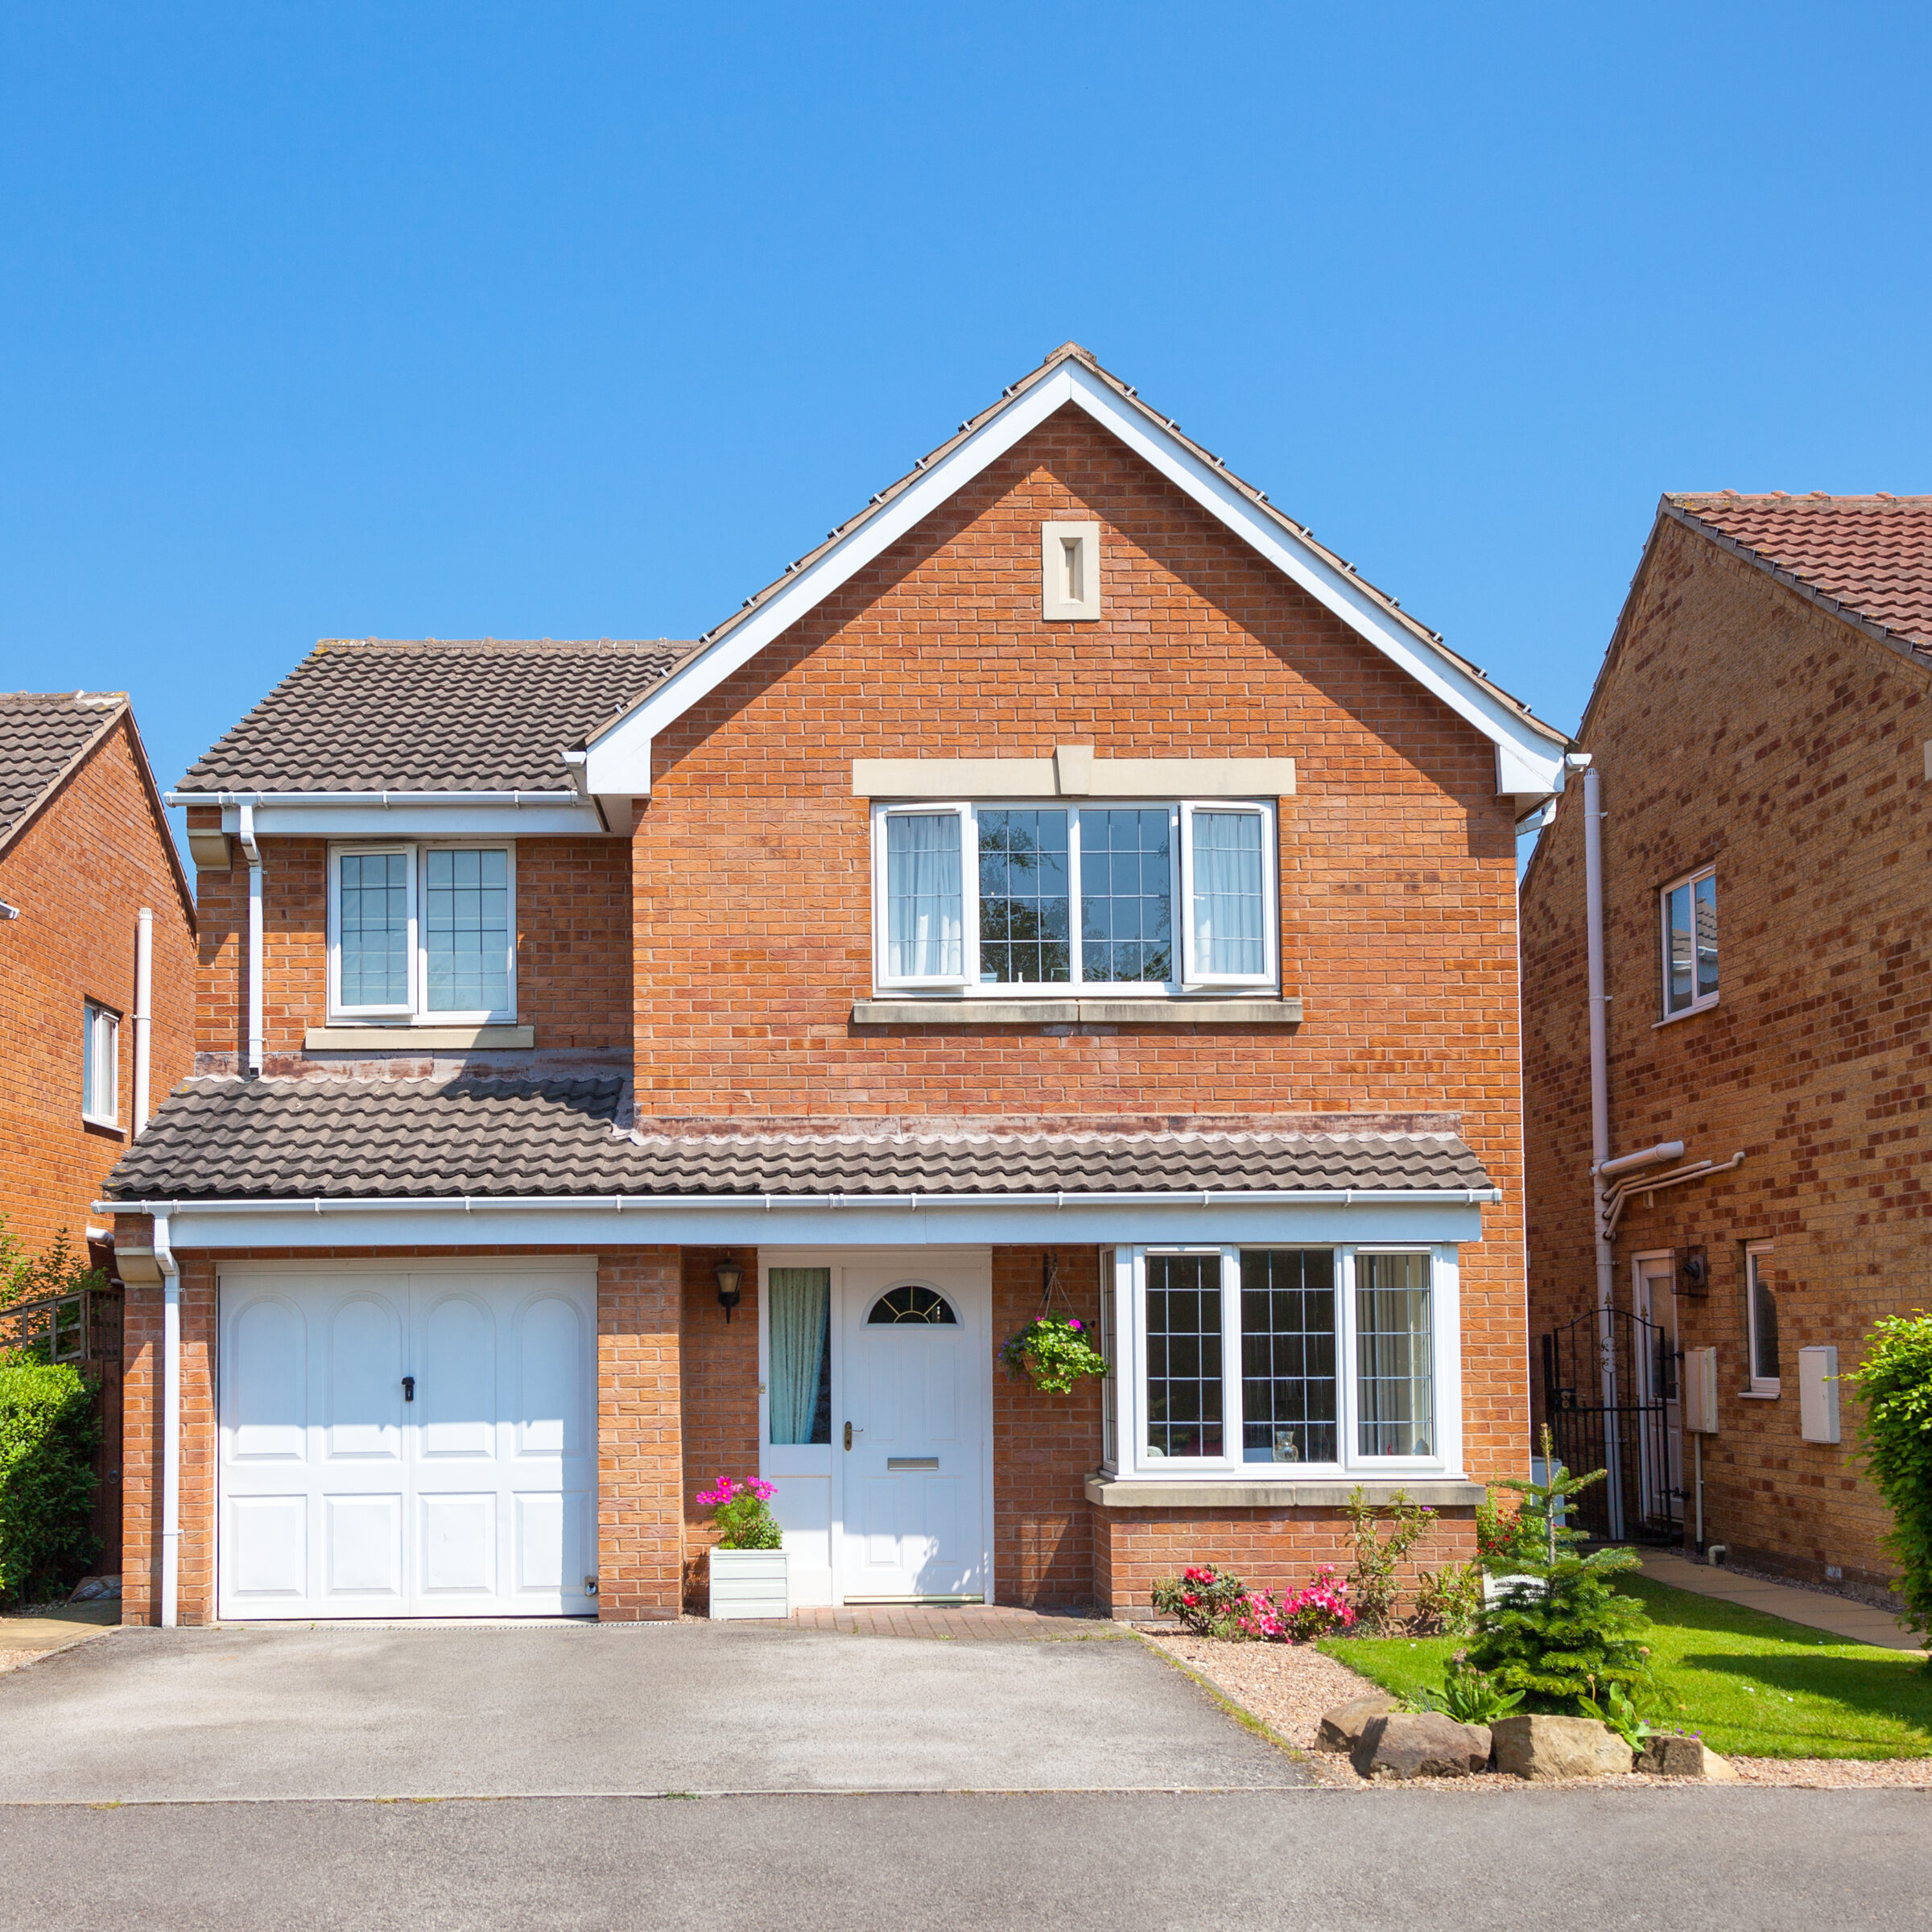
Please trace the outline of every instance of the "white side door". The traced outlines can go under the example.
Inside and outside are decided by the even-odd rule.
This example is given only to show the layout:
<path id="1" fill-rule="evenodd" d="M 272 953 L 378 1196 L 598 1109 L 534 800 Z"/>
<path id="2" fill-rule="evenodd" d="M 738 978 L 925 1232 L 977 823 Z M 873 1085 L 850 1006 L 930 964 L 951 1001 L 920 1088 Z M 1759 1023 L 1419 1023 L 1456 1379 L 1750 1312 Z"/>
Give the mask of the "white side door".
<path id="1" fill-rule="evenodd" d="M 984 1597 L 990 1575 L 987 1473 L 991 1371 L 989 1257 L 943 1263 L 916 1254 L 903 1266 L 880 1261 L 840 1269 L 842 1359 L 838 1381 L 843 1416 L 835 1418 L 834 1454 L 840 1465 L 841 1596 L 844 1601 L 923 1597 Z"/>
<path id="2" fill-rule="evenodd" d="M 247 1619 L 591 1613 L 596 1604 L 585 1584 L 596 1569 L 594 1271 L 561 1264 L 542 1271 L 327 1269 L 222 1271 L 217 1614 Z"/>

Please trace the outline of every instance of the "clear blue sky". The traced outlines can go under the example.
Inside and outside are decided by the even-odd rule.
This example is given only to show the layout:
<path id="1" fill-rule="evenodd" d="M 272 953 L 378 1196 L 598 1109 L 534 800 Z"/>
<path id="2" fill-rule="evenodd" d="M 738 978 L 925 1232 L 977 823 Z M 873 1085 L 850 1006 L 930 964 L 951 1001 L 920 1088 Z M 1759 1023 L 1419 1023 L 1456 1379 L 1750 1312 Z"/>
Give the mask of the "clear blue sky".
<path id="1" fill-rule="evenodd" d="M 1932 490 L 1930 18 L 1923 7 L 743 6 L 277 6 L 11 8 L 0 28 L 0 687 L 129 689 L 165 783 L 324 635 L 696 635 L 1063 339 L 1076 338 L 1552 721 L 1574 725 L 1662 489 Z"/>

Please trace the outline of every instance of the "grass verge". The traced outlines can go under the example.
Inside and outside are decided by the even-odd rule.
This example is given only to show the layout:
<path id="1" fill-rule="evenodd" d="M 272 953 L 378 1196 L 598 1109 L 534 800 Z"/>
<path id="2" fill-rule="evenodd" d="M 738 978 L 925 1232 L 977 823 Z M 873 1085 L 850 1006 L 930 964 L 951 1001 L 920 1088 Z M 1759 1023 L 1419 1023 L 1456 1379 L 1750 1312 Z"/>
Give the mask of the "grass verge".
<path id="1" fill-rule="evenodd" d="M 1688 1593 L 1640 1576 L 1621 1579 L 1623 1587 L 1644 1601 L 1655 1627 L 1651 1641 L 1659 1686 L 1644 1709 L 1649 1722 L 1698 1731 L 1712 1748 L 1728 1755 L 1786 1758 L 1826 1757 L 1877 1760 L 1932 1756 L 1932 1678 L 1921 1654 L 1854 1644 L 1746 1608 Z M 1395 1695 L 1406 1697 L 1423 1686 L 1439 1686 L 1446 1663 L 1467 1639 L 1340 1638 L 1323 1641 L 1323 1651 Z"/>

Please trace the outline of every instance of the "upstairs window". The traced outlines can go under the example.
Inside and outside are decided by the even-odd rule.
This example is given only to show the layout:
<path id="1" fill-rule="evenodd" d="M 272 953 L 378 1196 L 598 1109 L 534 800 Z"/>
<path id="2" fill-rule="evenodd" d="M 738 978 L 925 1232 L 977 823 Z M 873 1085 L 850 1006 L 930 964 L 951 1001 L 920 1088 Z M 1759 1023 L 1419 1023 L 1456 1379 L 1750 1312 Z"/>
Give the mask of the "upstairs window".
<path id="1" fill-rule="evenodd" d="M 409 844 L 334 848 L 329 857 L 330 1013 L 343 1018 L 452 1023 L 508 1023 L 514 1021 L 514 848 L 508 845 Z"/>
<path id="2" fill-rule="evenodd" d="M 1124 989 L 1159 994 L 1220 986 L 1274 987 L 1277 976 L 1274 808 L 1263 802 L 1179 801 L 1075 807 L 1063 803 L 929 803 L 874 807 L 876 974 L 879 986 L 994 995 L 1023 989 Z"/>
<path id="3" fill-rule="evenodd" d="M 92 1124 L 110 1127 L 118 1125 L 119 1016 L 111 1009 L 94 1001 L 84 1002 L 81 1109 L 84 1120 Z"/>
<path id="4" fill-rule="evenodd" d="M 1663 1003 L 1663 1017 L 1668 1018 L 1716 1003 L 1719 995 L 1719 953 L 1715 869 L 1708 866 L 1665 889 L 1661 895 Z"/>

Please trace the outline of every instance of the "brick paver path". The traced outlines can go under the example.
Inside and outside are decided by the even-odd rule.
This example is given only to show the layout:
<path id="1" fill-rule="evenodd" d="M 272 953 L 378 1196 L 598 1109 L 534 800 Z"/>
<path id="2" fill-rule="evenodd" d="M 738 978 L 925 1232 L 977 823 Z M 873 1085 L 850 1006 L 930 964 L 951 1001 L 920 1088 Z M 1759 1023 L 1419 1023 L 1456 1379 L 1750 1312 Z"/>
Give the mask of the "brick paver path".
<path id="1" fill-rule="evenodd" d="M 1121 1627 L 1098 1616 L 1074 1612 L 1041 1612 L 1013 1607 L 976 1605 L 956 1606 L 889 1605 L 812 1608 L 795 1612 L 792 1620 L 798 1627 L 863 1635 L 1001 1641 L 1059 1641 L 1119 1637 L 1126 1633 Z"/>

